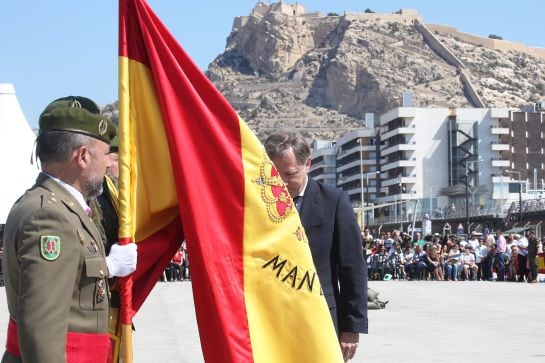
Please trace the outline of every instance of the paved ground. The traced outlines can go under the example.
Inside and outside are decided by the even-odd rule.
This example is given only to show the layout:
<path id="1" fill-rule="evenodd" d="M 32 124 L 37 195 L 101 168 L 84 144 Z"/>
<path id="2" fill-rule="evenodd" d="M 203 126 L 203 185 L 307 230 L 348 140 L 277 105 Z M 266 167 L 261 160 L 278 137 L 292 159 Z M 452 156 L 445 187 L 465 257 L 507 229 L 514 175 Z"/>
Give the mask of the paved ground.
<path id="1" fill-rule="evenodd" d="M 380 298 L 390 301 L 385 310 L 370 311 L 370 335 L 361 336 L 360 350 L 353 363 L 374 362 L 451 362 L 462 363 L 487 361 L 497 363 L 545 362 L 545 284 L 481 282 L 391 282 L 371 282 L 369 286 L 381 292 Z M 159 283 L 134 320 L 137 330 L 134 335 L 134 352 L 135 362 L 148 363 L 186 362 L 191 363 L 203 362 L 192 301 L 191 286 L 188 282 Z M 7 327 L 7 316 L 4 291 L 0 291 L 0 327 Z M 5 341 L 5 328 L 0 328 L 0 345 Z"/>

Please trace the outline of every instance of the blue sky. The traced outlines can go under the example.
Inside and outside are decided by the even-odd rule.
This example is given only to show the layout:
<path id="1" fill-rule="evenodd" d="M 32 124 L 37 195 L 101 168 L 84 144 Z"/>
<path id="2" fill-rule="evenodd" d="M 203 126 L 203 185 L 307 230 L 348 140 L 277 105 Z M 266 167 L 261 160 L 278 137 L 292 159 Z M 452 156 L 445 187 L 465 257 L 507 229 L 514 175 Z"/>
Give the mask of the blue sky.
<path id="1" fill-rule="evenodd" d="M 36 127 L 39 113 L 53 99 L 71 94 L 89 96 L 102 106 L 117 100 L 117 1 L 113 0 L 8 0 L 0 2 L 0 83 L 13 83 L 20 103 L 31 127 Z M 545 47 L 545 23 L 543 19 L 545 12 L 545 2 L 538 0 L 520 0 L 516 1 L 498 0 L 481 0 L 403 1 L 309 0 L 301 2 L 307 11 L 336 12 L 363 12 L 367 7 L 376 12 L 388 13 L 404 8 L 416 9 L 422 14 L 426 23 L 437 23 L 455 26 L 462 31 L 484 36 L 491 34 L 501 35 L 504 39 L 523 43 L 532 46 Z M 148 2 L 185 49 L 203 70 L 223 50 L 235 16 L 248 15 L 257 1 L 247 0 L 227 1 L 223 0 L 149 0 Z"/>

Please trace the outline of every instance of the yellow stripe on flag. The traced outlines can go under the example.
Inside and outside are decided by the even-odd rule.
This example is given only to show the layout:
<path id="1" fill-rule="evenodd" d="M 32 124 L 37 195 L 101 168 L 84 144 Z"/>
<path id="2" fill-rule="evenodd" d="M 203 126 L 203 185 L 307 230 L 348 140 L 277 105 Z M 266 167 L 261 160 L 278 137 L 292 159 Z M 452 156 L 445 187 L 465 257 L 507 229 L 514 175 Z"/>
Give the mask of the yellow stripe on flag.
<path id="1" fill-rule="evenodd" d="M 308 243 L 297 212 L 293 209 L 283 215 L 279 212 L 271 186 L 277 179 L 271 178 L 272 164 L 256 137 L 241 119 L 241 136 L 245 182 L 244 245 L 244 294 L 246 303 L 250 333 L 255 362 L 286 362 L 315 363 L 318 356 L 321 362 L 339 362 L 343 361 L 335 330 L 325 298 L 322 293 Z"/>
<path id="2" fill-rule="evenodd" d="M 127 92 L 120 92 L 120 97 L 126 98 L 122 102 L 133 107 L 129 110 L 120 109 L 120 112 L 128 112 L 128 114 L 119 116 L 131 121 L 120 125 L 120 161 L 130 160 L 131 165 L 120 165 L 120 173 L 124 167 L 132 173 L 130 178 L 120 178 L 120 183 L 125 182 L 126 186 L 120 184 L 120 190 L 130 190 L 130 200 L 120 200 L 120 204 L 128 203 L 131 216 L 129 221 L 120 221 L 120 237 L 132 236 L 136 242 L 143 240 L 170 223 L 178 214 L 178 204 L 172 169 L 172 165 L 165 132 L 163 127 L 157 127 L 157 121 L 163 120 L 157 99 L 155 88 L 149 69 L 143 64 L 121 56 L 119 60 L 120 80 L 129 79 L 120 75 L 130 72 L 130 84 L 120 85 Z M 145 118 L 156 122 L 142 122 L 134 117 Z M 138 156 L 134 146 L 138 144 Z M 140 170 L 144 164 L 147 170 Z"/>

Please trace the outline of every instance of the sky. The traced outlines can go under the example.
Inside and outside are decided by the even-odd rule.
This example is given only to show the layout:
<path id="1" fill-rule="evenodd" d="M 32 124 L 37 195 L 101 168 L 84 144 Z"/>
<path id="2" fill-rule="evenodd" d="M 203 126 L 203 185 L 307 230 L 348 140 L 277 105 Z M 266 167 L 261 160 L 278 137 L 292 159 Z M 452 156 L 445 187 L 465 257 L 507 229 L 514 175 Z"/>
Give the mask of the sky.
<path id="1" fill-rule="evenodd" d="M 13 83 L 22 109 L 31 127 L 36 127 L 39 115 L 48 103 L 56 98 L 71 95 L 82 95 L 93 99 L 101 106 L 117 101 L 117 66 L 118 2 L 114 0 L 0 0 L 0 83 Z M 362 12 L 368 8 L 376 12 L 390 13 L 405 7 L 418 10 L 426 23 L 452 25 L 462 31 L 486 37 L 491 34 L 499 35 L 504 39 L 532 46 L 545 48 L 545 3 L 541 0 L 472 0 L 415 0 L 411 1 L 395 0 L 358 1 L 354 0 L 310 0 L 298 2 L 304 5 L 307 12 L 318 11 L 325 13 Z M 210 62 L 224 51 L 226 40 L 231 30 L 234 16 L 249 15 L 256 2 L 251 0 L 148 0 L 149 4 L 200 68 L 205 71 Z"/>

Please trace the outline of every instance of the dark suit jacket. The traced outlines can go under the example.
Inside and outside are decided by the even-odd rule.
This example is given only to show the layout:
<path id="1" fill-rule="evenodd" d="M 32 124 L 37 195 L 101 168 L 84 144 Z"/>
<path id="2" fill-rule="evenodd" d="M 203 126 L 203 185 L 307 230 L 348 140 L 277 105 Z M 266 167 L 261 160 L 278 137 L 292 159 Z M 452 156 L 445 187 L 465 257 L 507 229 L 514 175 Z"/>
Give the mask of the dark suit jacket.
<path id="1" fill-rule="evenodd" d="M 360 233 L 350 202 L 346 193 L 334 187 L 313 180 L 309 178 L 301 207 L 300 216 L 308 238 L 312 255 L 319 279 L 337 330 L 351 332 L 367 333 L 367 267 L 363 254 Z"/>

